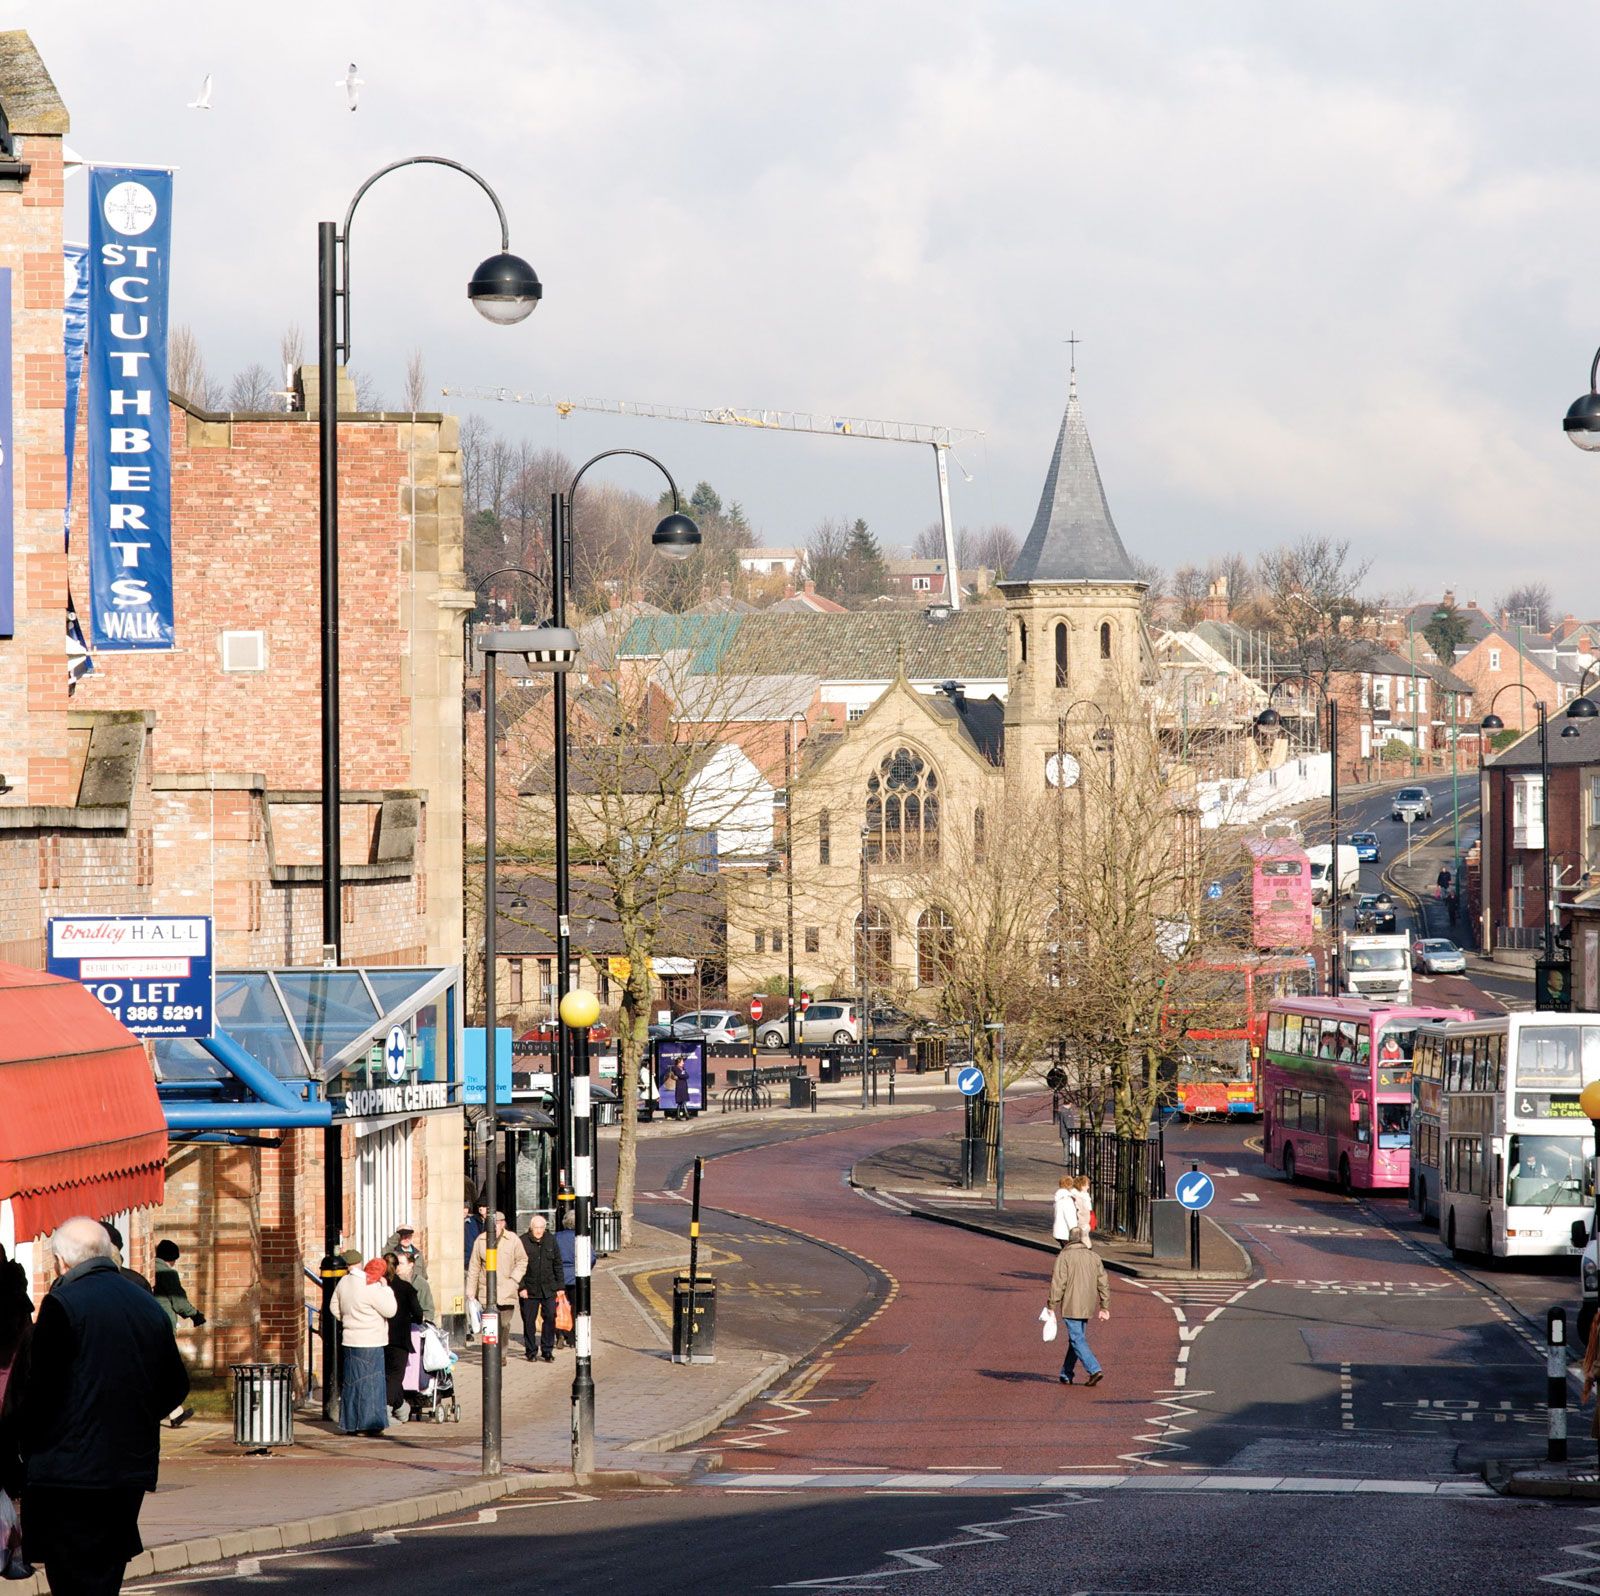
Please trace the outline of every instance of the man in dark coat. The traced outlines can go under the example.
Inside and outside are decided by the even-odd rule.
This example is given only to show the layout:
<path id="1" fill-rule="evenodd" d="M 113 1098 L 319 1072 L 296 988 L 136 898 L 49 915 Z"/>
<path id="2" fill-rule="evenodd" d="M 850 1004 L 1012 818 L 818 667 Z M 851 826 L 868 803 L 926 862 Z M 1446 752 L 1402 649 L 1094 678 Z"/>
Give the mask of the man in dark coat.
<path id="1" fill-rule="evenodd" d="M 126 1563 L 143 1549 L 137 1525 L 143 1495 L 157 1484 L 161 1419 L 182 1403 L 189 1381 L 166 1314 L 151 1292 L 120 1274 L 109 1235 L 98 1221 L 76 1217 L 63 1223 L 52 1239 L 57 1281 L 38 1309 L 21 1420 L 21 1441 L 25 1463 L 25 1551 L 30 1561 L 44 1562 L 51 1590 L 59 1596 L 110 1596 L 120 1590 Z"/>
<path id="2" fill-rule="evenodd" d="M 555 1236 L 549 1231 L 545 1215 L 535 1212 L 521 1241 L 528 1258 L 528 1266 L 519 1288 L 527 1359 L 535 1359 L 535 1326 L 541 1318 L 539 1355 L 546 1362 L 552 1362 L 555 1334 L 556 1296 L 565 1289 L 564 1271 L 560 1252 Z"/>

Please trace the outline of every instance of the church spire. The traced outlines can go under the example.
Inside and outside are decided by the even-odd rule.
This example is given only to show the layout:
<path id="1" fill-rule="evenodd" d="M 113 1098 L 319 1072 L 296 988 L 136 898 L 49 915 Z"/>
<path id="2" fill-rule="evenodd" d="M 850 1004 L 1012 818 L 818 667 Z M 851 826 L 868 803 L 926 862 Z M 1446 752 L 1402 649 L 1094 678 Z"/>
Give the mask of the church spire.
<path id="1" fill-rule="evenodd" d="M 1067 405 L 1046 478 L 1037 514 L 1022 550 L 1006 574 L 1005 586 L 1029 583 L 1136 583 L 1138 578 L 1112 520 L 1078 398 L 1074 350 Z"/>

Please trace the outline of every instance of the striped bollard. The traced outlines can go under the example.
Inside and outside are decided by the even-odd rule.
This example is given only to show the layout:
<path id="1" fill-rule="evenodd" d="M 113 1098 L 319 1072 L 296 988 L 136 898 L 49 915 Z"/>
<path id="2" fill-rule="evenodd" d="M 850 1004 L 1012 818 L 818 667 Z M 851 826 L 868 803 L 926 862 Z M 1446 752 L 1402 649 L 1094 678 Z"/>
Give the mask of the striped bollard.
<path id="1" fill-rule="evenodd" d="M 590 1086 L 589 1029 L 599 1017 L 599 1002 L 592 993 L 575 989 L 562 996 L 559 1017 L 574 1034 L 571 1086 L 572 1139 L 572 1188 L 574 1196 L 574 1321 L 575 1371 L 572 1389 L 572 1465 L 575 1482 L 584 1483 L 593 1473 L 595 1420 L 592 1363 L 592 1301 L 594 1162 Z"/>
<path id="2" fill-rule="evenodd" d="M 1567 1380 L 1568 1346 L 1566 1334 L 1566 1314 L 1564 1308 L 1557 1306 L 1547 1310 L 1547 1396 L 1548 1421 L 1547 1462 L 1564 1463 L 1568 1458 L 1567 1421 L 1568 1384 Z"/>

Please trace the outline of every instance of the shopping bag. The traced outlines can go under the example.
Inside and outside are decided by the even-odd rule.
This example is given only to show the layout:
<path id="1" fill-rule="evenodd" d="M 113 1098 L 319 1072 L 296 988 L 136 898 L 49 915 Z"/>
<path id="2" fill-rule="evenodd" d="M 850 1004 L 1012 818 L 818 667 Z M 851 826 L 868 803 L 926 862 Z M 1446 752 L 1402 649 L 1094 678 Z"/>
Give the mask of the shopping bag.
<path id="1" fill-rule="evenodd" d="M 558 1333 L 571 1333 L 574 1327 L 574 1319 L 570 1302 L 563 1291 L 557 1294 L 556 1301 L 555 1328 Z"/>
<path id="2" fill-rule="evenodd" d="M 437 1327 L 430 1324 L 421 1328 L 421 1365 L 423 1370 L 429 1373 L 438 1373 L 448 1369 L 452 1360 L 451 1350 L 448 1341 Z"/>
<path id="3" fill-rule="evenodd" d="M 1049 1343 L 1056 1339 L 1058 1332 L 1058 1324 L 1056 1315 L 1047 1307 L 1042 1309 L 1039 1315 L 1042 1326 L 1042 1338 L 1044 1342 Z"/>
<path id="4" fill-rule="evenodd" d="M 468 1297 L 467 1302 L 467 1313 L 469 1333 L 475 1336 L 481 1334 L 482 1324 L 482 1304 L 474 1297 Z"/>

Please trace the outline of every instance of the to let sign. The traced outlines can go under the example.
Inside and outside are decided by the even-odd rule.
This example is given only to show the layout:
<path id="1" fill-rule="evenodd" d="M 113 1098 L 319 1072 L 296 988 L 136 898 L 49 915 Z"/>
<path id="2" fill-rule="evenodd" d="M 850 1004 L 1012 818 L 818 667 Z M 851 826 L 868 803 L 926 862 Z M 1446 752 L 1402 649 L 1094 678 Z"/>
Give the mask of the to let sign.
<path id="1" fill-rule="evenodd" d="M 209 916 L 82 916 L 51 919 L 48 924 L 48 971 L 84 984 L 121 1023 L 135 1035 L 159 1037 L 209 1037 L 213 1030 L 213 927 Z"/>

